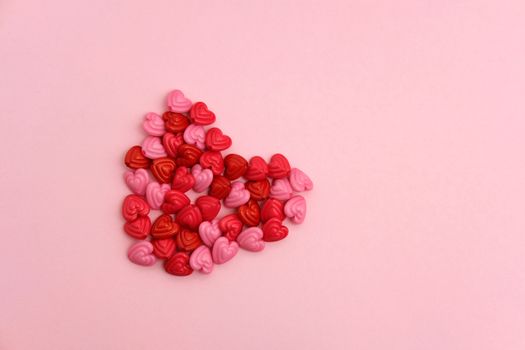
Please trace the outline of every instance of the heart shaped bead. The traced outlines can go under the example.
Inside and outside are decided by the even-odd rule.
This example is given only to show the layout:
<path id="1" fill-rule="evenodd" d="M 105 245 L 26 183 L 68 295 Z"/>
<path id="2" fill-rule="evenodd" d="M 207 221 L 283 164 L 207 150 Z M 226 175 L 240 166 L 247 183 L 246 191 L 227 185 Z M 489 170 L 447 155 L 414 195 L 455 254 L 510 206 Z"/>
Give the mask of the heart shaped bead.
<path id="1" fill-rule="evenodd" d="M 192 188 L 195 184 L 195 180 L 188 168 L 184 167 L 178 167 L 175 172 L 175 173 L 172 185 L 172 189 L 182 192 L 186 192 Z"/>
<path id="2" fill-rule="evenodd" d="M 284 206 L 284 212 L 287 217 L 291 219 L 292 222 L 299 224 L 303 222 L 305 218 L 306 214 L 306 201 L 304 197 L 300 195 L 295 195 L 286 202 Z"/>
<path id="3" fill-rule="evenodd" d="M 263 236 L 263 231 L 258 227 L 249 227 L 241 232 L 237 238 L 237 241 L 240 247 L 249 251 L 256 252 L 263 250 L 265 246 L 265 242 L 262 240 Z"/>
<path id="4" fill-rule="evenodd" d="M 167 157 L 164 157 L 153 160 L 151 167 L 151 171 L 154 177 L 161 183 L 169 183 L 172 181 L 176 167 L 176 162 L 172 159 Z"/>
<path id="5" fill-rule="evenodd" d="M 212 247 L 216 239 L 221 236 L 222 233 L 219 227 L 219 220 L 215 219 L 211 221 L 203 221 L 199 226 L 199 234 L 202 240 L 208 247 Z"/>
<path id="6" fill-rule="evenodd" d="M 184 131 L 190 123 L 189 119 L 184 115 L 179 113 L 173 112 L 165 112 L 162 117 L 164 121 L 165 125 L 165 130 L 175 134 L 184 132 Z"/>
<path id="7" fill-rule="evenodd" d="M 172 90 L 168 95 L 167 100 L 167 104 L 169 108 L 172 112 L 183 113 L 187 112 L 192 108 L 192 103 L 189 99 L 185 97 L 182 91 L 178 90 Z"/>
<path id="8" fill-rule="evenodd" d="M 124 231 L 130 236 L 136 239 L 142 240 L 146 238 L 150 232 L 151 226 L 151 221 L 149 216 L 138 216 L 135 220 L 124 223 Z"/>
<path id="9" fill-rule="evenodd" d="M 224 159 L 224 176 L 230 180 L 235 180 L 243 176 L 246 172 L 248 168 L 248 162 L 241 156 L 237 154 L 228 154 Z"/>
<path id="10" fill-rule="evenodd" d="M 162 184 L 162 185 L 157 182 L 150 182 L 146 189 L 146 199 L 149 205 L 153 209 L 160 209 L 160 208 L 164 201 L 164 197 L 166 193 L 170 190 L 170 186 L 167 184 Z"/>
<path id="11" fill-rule="evenodd" d="M 188 253 L 184 252 L 176 252 L 172 257 L 165 261 L 164 265 L 165 271 L 171 274 L 178 276 L 186 276 L 190 275 L 193 271 L 190 265 L 189 266 L 189 261 L 190 257 Z"/>
<path id="12" fill-rule="evenodd" d="M 199 162 L 200 156 L 202 155 L 202 151 L 194 145 L 183 144 L 178 147 L 177 152 L 176 164 L 179 166 L 191 167 Z"/>
<path id="13" fill-rule="evenodd" d="M 155 264 L 156 260 L 155 256 L 152 254 L 153 250 L 153 247 L 151 243 L 147 241 L 141 241 L 133 244 L 128 250 L 128 257 L 130 261 L 138 265 L 147 266 L 151 266 Z"/>
<path id="14" fill-rule="evenodd" d="M 213 180 L 214 175 L 210 169 L 202 169 L 201 164 L 195 164 L 192 168 L 191 172 L 194 179 L 195 179 L 195 183 L 193 187 L 193 190 L 198 193 L 203 192 L 208 189 Z"/>
<path id="15" fill-rule="evenodd" d="M 207 131 L 205 141 L 207 148 L 212 151 L 221 151 L 226 149 L 230 147 L 232 143 L 231 138 L 223 133 L 219 128 L 212 128 Z"/>
<path id="16" fill-rule="evenodd" d="M 198 229 L 199 226 L 202 221 L 202 215 L 199 208 L 195 205 L 188 205 L 179 211 L 176 217 L 176 222 L 182 226 L 194 230 Z"/>
<path id="17" fill-rule="evenodd" d="M 215 218 L 218 214 L 221 208 L 220 202 L 217 198 L 210 196 L 201 196 L 196 199 L 195 204 L 199 208 L 202 215 L 202 220 L 209 221 Z"/>
<path id="18" fill-rule="evenodd" d="M 125 162 L 126 166 L 132 169 L 137 169 L 142 168 L 146 169 L 150 167 L 151 160 L 145 157 L 141 146 L 136 145 L 130 148 L 127 152 L 125 156 Z"/>
<path id="19" fill-rule="evenodd" d="M 216 151 L 205 151 L 201 156 L 199 161 L 201 166 L 204 168 L 210 168 L 214 175 L 218 175 L 222 173 L 224 169 L 224 161 L 220 152 Z"/>
<path id="20" fill-rule="evenodd" d="M 234 182 L 231 186 L 231 190 L 227 197 L 224 200 L 224 205 L 229 208 L 235 208 L 246 203 L 250 198 L 250 192 L 245 189 L 244 183 L 240 182 Z"/>
<path id="21" fill-rule="evenodd" d="M 155 220 L 151 228 L 151 234 L 154 239 L 163 239 L 170 238 L 174 237 L 178 232 L 179 234 L 180 229 L 179 225 L 174 221 L 171 215 L 167 214 L 162 214 Z"/>
<path id="22" fill-rule="evenodd" d="M 227 197 L 229 194 L 231 190 L 231 184 L 229 180 L 223 176 L 217 175 L 216 175 L 213 180 L 210 186 L 209 192 L 208 193 L 209 195 L 219 199 L 223 199 Z"/>
<path id="23" fill-rule="evenodd" d="M 292 189 L 297 192 L 309 191 L 313 189 L 313 183 L 311 179 L 303 172 L 300 170 L 296 168 L 292 168 L 290 172 L 289 179 Z"/>
<path id="24" fill-rule="evenodd" d="M 209 248 L 203 245 L 199 247 L 191 254 L 189 262 L 192 269 L 203 273 L 208 274 L 212 272 L 213 268 L 213 262 L 211 253 Z"/>
<path id="25" fill-rule="evenodd" d="M 142 196 L 134 195 L 133 194 L 125 197 L 122 208 L 122 215 L 126 221 L 132 221 L 136 220 L 140 216 L 147 216 L 150 211 L 150 207 L 146 201 Z"/>
<path id="26" fill-rule="evenodd" d="M 267 178 L 262 180 L 252 181 L 248 181 L 245 183 L 245 187 L 250 193 L 252 199 L 257 200 L 264 200 L 268 198 L 270 193 L 270 190 L 271 186 Z"/>
<path id="27" fill-rule="evenodd" d="M 155 136 L 149 136 L 144 139 L 142 146 L 142 150 L 145 156 L 151 159 L 155 159 L 168 156 L 165 151 L 160 138 Z"/>
<path id="28" fill-rule="evenodd" d="M 282 178 L 278 179 L 274 179 L 270 192 L 270 196 L 277 199 L 282 200 L 288 200 L 291 196 L 293 192 L 292 188 L 287 178 Z"/>
<path id="29" fill-rule="evenodd" d="M 190 111 L 190 115 L 191 119 L 195 124 L 200 125 L 208 125 L 214 123 L 216 118 L 213 112 L 209 110 L 206 104 L 202 102 L 196 102 L 192 107 Z"/>
<path id="30" fill-rule="evenodd" d="M 199 125 L 191 124 L 185 129 L 183 136 L 184 140 L 187 144 L 194 145 L 203 151 L 205 148 L 205 139 L 206 133 L 204 127 Z"/>
<path id="31" fill-rule="evenodd" d="M 177 157 L 177 151 L 178 147 L 184 143 L 183 137 L 182 134 L 180 134 L 166 133 L 165 135 L 164 133 L 162 140 L 162 144 L 168 156 L 175 158 Z"/>
<path id="32" fill-rule="evenodd" d="M 202 245 L 202 242 L 198 233 L 185 229 L 184 229 L 177 235 L 176 240 L 177 248 L 182 251 L 190 252 L 194 250 L 198 247 Z"/>
<path id="33" fill-rule="evenodd" d="M 147 134 L 151 135 L 152 136 L 160 136 L 164 135 L 165 131 L 164 122 L 162 118 L 158 114 L 154 113 L 151 112 L 146 115 L 143 124 L 143 128 Z"/>
<path id="34" fill-rule="evenodd" d="M 232 213 L 223 217 L 223 218 L 219 220 L 219 228 L 226 238 L 230 240 L 234 241 L 242 230 L 243 225 L 236 213 Z"/>
<path id="35" fill-rule="evenodd" d="M 242 223 L 248 226 L 257 226 L 260 222 L 260 208 L 256 200 L 250 199 L 246 204 L 239 207 L 237 213 L 238 217 Z"/>
<path id="36" fill-rule="evenodd" d="M 252 180 L 253 181 L 266 179 L 268 172 L 268 166 L 266 162 L 262 157 L 258 156 L 253 156 L 249 161 L 248 168 L 243 176 L 248 180 Z"/>
<path id="37" fill-rule="evenodd" d="M 290 170 L 290 166 L 289 162 L 285 156 L 281 154 L 274 154 L 271 158 L 270 162 L 268 165 L 268 176 L 276 179 L 288 177 Z"/>
<path id="38" fill-rule="evenodd" d="M 165 193 L 164 199 L 164 203 L 160 206 L 163 212 L 169 214 L 176 214 L 180 210 L 190 204 L 190 199 L 184 193 L 177 190 L 171 190 Z"/>
<path id="39" fill-rule="evenodd" d="M 286 226 L 282 225 L 282 221 L 276 218 L 271 218 L 265 223 L 264 223 L 262 228 L 263 232 L 263 240 L 267 242 L 271 242 L 280 240 L 284 238 L 288 235 L 288 229 Z"/>
<path id="40" fill-rule="evenodd" d="M 147 185 L 150 180 L 148 172 L 144 169 L 141 168 L 134 171 L 128 171 L 124 174 L 124 178 L 127 185 L 130 190 L 134 193 L 140 195 L 144 195 L 146 190 Z"/>
<path id="41" fill-rule="evenodd" d="M 156 239 L 152 241 L 153 249 L 153 253 L 157 258 L 162 259 L 167 259 L 171 257 L 175 252 L 176 244 L 175 245 L 175 240 L 171 238 L 166 238 L 168 239 Z"/>
<path id="42" fill-rule="evenodd" d="M 277 218 L 280 221 L 284 220 L 285 216 L 283 207 L 283 202 L 274 198 L 270 198 L 262 205 L 261 212 L 261 221 L 265 222 L 273 218 Z"/>
<path id="43" fill-rule="evenodd" d="M 238 243 L 234 241 L 230 241 L 225 237 L 219 237 L 215 242 L 212 249 L 212 254 L 213 262 L 217 264 L 221 264 L 225 263 L 233 258 L 237 253 L 239 249 Z"/>

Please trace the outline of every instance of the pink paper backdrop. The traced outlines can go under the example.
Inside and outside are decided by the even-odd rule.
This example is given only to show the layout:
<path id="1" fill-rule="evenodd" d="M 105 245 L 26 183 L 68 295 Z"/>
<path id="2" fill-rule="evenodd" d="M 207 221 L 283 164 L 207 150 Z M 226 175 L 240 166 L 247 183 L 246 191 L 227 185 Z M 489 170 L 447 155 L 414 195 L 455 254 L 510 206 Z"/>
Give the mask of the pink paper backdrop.
<path id="1" fill-rule="evenodd" d="M 408 1 L 124 1 L 112 0 L 68 1 L 0 1 L 0 160 L 2 251 L 0 255 L 0 349 L 330 349 L 490 349 L 525 349 L 525 136 L 525 7 L 522 1 Z M 242 253 L 207 277 L 176 278 L 164 273 L 159 265 L 143 269 L 128 262 L 125 253 L 130 241 L 121 231 L 120 204 L 127 191 L 121 179 L 123 152 L 143 138 L 139 124 L 147 111 L 162 111 L 165 93 L 178 86 L 192 98 L 204 100 L 218 115 L 218 125 L 234 139 L 233 150 L 248 156 L 281 152 L 310 174 L 317 186 L 307 197 L 310 212 L 304 225 L 292 227 L 290 237 L 258 254 Z"/>

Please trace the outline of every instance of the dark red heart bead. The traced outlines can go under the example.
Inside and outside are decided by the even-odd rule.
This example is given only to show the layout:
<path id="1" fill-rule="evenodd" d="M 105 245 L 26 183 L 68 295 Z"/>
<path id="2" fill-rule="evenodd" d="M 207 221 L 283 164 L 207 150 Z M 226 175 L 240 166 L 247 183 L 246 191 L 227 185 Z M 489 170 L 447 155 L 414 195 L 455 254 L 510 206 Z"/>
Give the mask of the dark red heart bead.
<path id="1" fill-rule="evenodd" d="M 149 216 L 141 216 L 133 220 L 124 224 L 124 231 L 130 236 L 136 239 L 142 240 L 146 238 L 150 232 L 151 226 L 151 221 Z"/>
<path id="2" fill-rule="evenodd" d="M 262 180 L 254 181 L 248 181 L 245 183 L 245 187 L 250 193 L 252 199 L 257 200 L 263 200 L 268 198 L 270 193 L 271 185 L 267 178 Z"/>
<path id="3" fill-rule="evenodd" d="M 177 155 L 176 162 L 178 166 L 192 167 L 194 165 L 198 163 L 202 153 L 200 149 L 193 145 L 187 144 L 183 144 L 178 147 L 177 151 Z"/>
<path id="4" fill-rule="evenodd" d="M 151 171 L 154 177 L 161 183 L 169 183 L 172 181 L 176 167 L 176 162 L 172 159 L 167 157 L 164 157 L 153 160 L 151 167 Z"/>
<path id="5" fill-rule="evenodd" d="M 177 151 L 178 147 L 184 143 L 183 136 L 181 133 L 177 134 L 169 133 L 164 134 L 162 138 L 162 143 L 164 148 L 169 157 L 176 158 L 177 156 Z"/>
<path id="6" fill-rule="evenodd" d="M 146 169 L 150 167 L 151 161 L 150 159 L 144 156 L 141 146 L 136 145 L 130 148 L 127 152 L 125 156 L 125 162 L 126 166 L 132 169 L 137 169 L 142 168 Z"/>
<path id="7" fill-rule="evenodd" d="M 198 229 L 199 225 L 203 221 L 201 212 L 199 208 L 195 205 L 188 205 L 179 211 L 179 212 L 176 216 L 176 222 L 182 226 L 194 230 Z"/>
<path id="8" fill-rule="evenodd" d="M 210 111 L 205 103 L 201 102 L 196 102 L 192 107 L 190 111 L 190 115 L 191 119 L 195 124 L 200 125 L 208 125 L 214 123 L 216 118 L 214 112 Z"/>
<path id="9" fill-rule="evenodd" d="M 178 250 L 183 251 L 190 252 L 194 250 L 198 247 L 203 244 L 198 233 L 185 229 L 184 229 L 176 236 L 176 242 Z"/>
<path id="10" fill-rule="evenodd" d="M 226 149 L 230 147 L 232 143 L 231 138 L 223 133 L 219 128 L 212 128 L 207 131 L 205 141 L 206 145 L 209 150 L 216 151 L 221 151 Z"/>
<path id="11" fill-rule="evenodd" d="M 234 180 L 241 177 L 245 174 L 248 168 L 248 163 L 245 158 L 237 154 L 228 154 L 224 159 L 224 165 L 225 167 L 224 176 L 230 180 Z"/>
<path id="12" fill-rule="evenodd" d="M 183 192 L 176 190 L 171 190 L 165 193 L 164 202 L 161 206 L 162 212 L 169 214 L 176 214 L 180 210 L 190 204 L 190 199 Z"/>
<path id="13" fill-rule="evenodd" d="M 243 176 L 248 180 L 252 180 L 253 181 L 266 179 L 268 172 L 268 166 L 266 162 L 262 157 L 258 156 L 254 156 L 249 160 L 248 168 Z"/>
<path id="14" fill-rule="evenodd" d="M 162 117 L 164 121 L 166 131 L 170 132 L 175 134 L 184 132 L 184 131 L 190 123 L 190 120 L 185 115 L 178 113 L 169 111 L 164 113 Z"/>
<path id="15" fill-rule="evenodd" d="M 210 186 L 208 193 L 209 195 L 214 197 L 218 199 L 223 199 L 227 197 L 231 190 L 231 184 L 229 180 L 223 176 L 218 175 L 216 176 L 215 176 Z"/>
<path id="16" fill-rule="evenodd" d="M 274 198 L 270 198 L 263 203 L 261 210 L 261 218 L 263 222 L 265 222 L 273 218 L 277 218 L 280 221 L 284 220 L 285 216 L 284 211 L 284 205 L 281 201 Z"/>
<path id="17" fill-rule="evenodd" d="M 162 259 L 167 259 L 171 257 L 175 252 L 176 244 L 174 239 L 172 238 L 169 238 L 165 239 L 155 239 L 151 241 L 151 242 L 153 246 L 153 253 L 157 258 Z"/>
<path id="18" fill-rule="evenodd" d="M 263 240 L 267 242 L 279 241 L 285 238 L 288 234 L 288 229 L 286 226 L 282 225 L 282 221 L 277 218 L 271 218 L 265 223 L 264 223 L 262 228 L 263 232 Z"/>
<path id="19" fill-rule="evenodd" d="M 195 204 L 200 210 L 202 217 L 203 221 L 210 221 L 216 217 L 221 209 L 221 205 L 219 199 L 212 196 L 201 196 L 196 199 Z"/>
<path id="20" fill-rule="evenodd" d="M 232 213 L 223 217 L 223 218 L 219 220 L 219 228 L 226 238 L 227 238 L 231 241 L 234 241 L 240 233 L 242 231 L 243 225 L 242 221 L 239 218 L 236 213 Z"/>
<path id="21" fill-rule="evenodd" d="M 268 165 L 268 176 L 275 178 L 283 178 L 287 177 L 290 173 L 291 168 L 289 162 L 285 156 L 281 154 L 274 154 L 271 158 L 270 162 Z"/>
<path id="22" fill-rule="evenodd" d="M 192 188 L 195 184 L 195 180 L 193 176 L 190 172 L 188 168 L 184 167 L 178 167 L 175 172 L 172 185 L 172 189 L 182 192 L 186 192 Z"/>
<path id="23" fill-rule="evenodd" d="M 216 151 L 205 151 L 201 156 L 199 161 L 201 166 L 204 168 L 210 168 L 214 175 L 218 175 L 222 173 L 224 169 L 224 161 L 220 152 Z"/>
<path id="24" fill-rule="evenodd" d="M 256 200 L 250 199 L 246 204 L 242 205 L 238 208 L 237 214 L 239 219 L 247 226 L 257 226 L 260 222 L 260 208 Z"/>
<path id="25" fill-rule="evenodd" d="M 135 194 L 131 194 L 126 196 L 123 202 L 122 209 L 122 215 L 126 221 L 133 221 L 140 216 L 145 216 L 149 214 L 150 210 L 149 205 L 143 197 Z"/>
<path id="26" fill-rule="evenodd" d="M 171 274 L 178 276 L 187 276 L 191 274 L 193 270 L 189 264 L 190 255 L 185 252 L 177 252 L 171 257 L 165 261 L 164 265 L 165 271 Z"/>
<path id="27" fill-rule="evenodd" d="M 162 214 L 154 221 L 151 230 L 151 234 L 154 239 L 163 239 L 170 238 L 176 235 L 180 230 L 179 226 L 173 219 L 171 215 L 167 214 Z"/>

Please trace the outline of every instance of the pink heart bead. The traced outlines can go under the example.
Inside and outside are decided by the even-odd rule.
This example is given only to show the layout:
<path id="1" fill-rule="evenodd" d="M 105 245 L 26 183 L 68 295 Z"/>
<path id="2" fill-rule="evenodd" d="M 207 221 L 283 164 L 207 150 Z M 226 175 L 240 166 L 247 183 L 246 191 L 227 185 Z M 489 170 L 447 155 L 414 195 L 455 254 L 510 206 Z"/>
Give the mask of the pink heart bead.
<path id="1" fill-rule="evenodd" d="M 289 181 L 293 190 L 297 192 L 309 191 L 313 189 L 313 183 L 311 179 L 304 172 L 299 169 L 295 168 L 292 168 L 290 172 L 289 179 Z"/>
<path id="2" fill-rule="evenodd" d="M 231 190 L 227 197 L 224 200 L 224 205 L 229 208 L 236 208 L 248 202 L 250 198 L 250 192 L 245 189 L 244 183 L 237 181 L 238 182 L 233 182 L 231 186 Z"/>
<path id="3" fill-rule="evenodd" d="M 183 136 L 184 141 L 188 144 L 194 145 L 203 151 L 205 148 L 205 139 L 206 133 L 204 127 L 199 125 L 194 124 L 190 124 L 185 130 Z"/>
<path id="4" fill-rule="evenodd" d="M 306 201 L 304 197 L 300 195 L 295 195 L 286 202 L 284 208 L 284 212 L 287 217 L 291 219 L 292 222 L 299 224 L 303 222 L 305 218 L 306 214 Z"/>
<path id="5" fill-rule="evenodd" d="M 146 199 L 152 210 L 153 209 L 159 209 L 163 203 L 165 194 L 172 188 L 169 184 L 162 184 L 162 185 L 157 182 L 150 182 L 146 188 Z"/>
<path id="6" fill-rule="evenodd" d="M 241 248 L 254 252 L 258 252 L 264 249 L 266 243 L 262 240 L 263 236 L 263 232 L 261 228 L 257 227 L 249 227 L 241 232 L 237 238 L 237 242 Z"/>
<path id="7" fill-rule="evenodd" d="M 288 179 L 286 178 L 283 178 L 279 179 L 275 179 L 270 190 L 270 197 L 275 198 L 281 200 L 288 200 L 291 196 L 293 191 L 290 183 Z"/>
<path id="8" fill-rule="evenodd" d="M 234 241 L 230 241 L 225 237 L 219 237 L 215 242 L 212 249 L 212 253 L 213 261 L 217 264 L 222 264 L 232 259 L 237 253 L 239 249 L 238 243 Z"/>
<path id="9" fill-rule="evenodd" d="M 154 113 L 151 112 L 146 115 L 143 124 L 143 128 L 149 135 L 156 136 L 161 136 L 165 134 L 164 122 L 162 118 L 158 114 Z"/>
<path id="10" fill-rule="evenodd" d="M 201 165 L 195 164 L 192 168 L 191 173 L 195 180 L 195 183 L 193 187 L 193 190 L 198 193 L 203 192 L 209 187 L 213 180 L 213 172 L 209 169 L 202 169 Z"/>
<path id="11" fill-rule="evenodd" d="M 146 191 L 146 188 L 150 180 L 148 171 L 142 168 L 134 171 L 128 171 L 124 174 L 124 178 L 127 185 L 130 190 L 135 194 L 144 195 Z"/>
<path id="12" fill-rule="evenodd" d="M 153 254 L 153 245 L 148 241 L 140 241 L 133 244 L 128 250 L 127 254 L 130 261 L 136 264 L 144 266 L 150 266 L 155 264 L 157 258 Z"/>
<path id="13" fill-rule="evenodd" d="M 192 269 L 207 274 L 211 273 L 213 269 L 213 263 L 212 256 L 210 250 L 207 246 L 202 245 L 194 250 L 190 257 L 189 263 Z"/>
<path id="14" fill-rule="evenodd" d="M 212 247 L 217 238 L 221 236 L 222 232 L 219 228 L 219 219 L 215 219 L 211 221 L 203 221 L 199 226 L 199 234 L 202 240 L 208 247 Z"/>
<path id="15" fill-rule="evenodd" d="M 178 90 L 173 90 L 168 94 L 167 101 L 168 106 L 171 111 L 179 113 L 184 113 L 189 111 L 192 107 L 192 103 L 189 99 L 185 97 L 182 91 Z"/>
<path id="16" fill-rule="evenodd" d="M 160 138 L 155 136 L 149 136 L 144 139 L 142 144 L 142 148 L 143 154 L 147 157 L 151 159 L 155 159 L 159 158 L 166 157 L 167 155 L 163 146 Z"/>

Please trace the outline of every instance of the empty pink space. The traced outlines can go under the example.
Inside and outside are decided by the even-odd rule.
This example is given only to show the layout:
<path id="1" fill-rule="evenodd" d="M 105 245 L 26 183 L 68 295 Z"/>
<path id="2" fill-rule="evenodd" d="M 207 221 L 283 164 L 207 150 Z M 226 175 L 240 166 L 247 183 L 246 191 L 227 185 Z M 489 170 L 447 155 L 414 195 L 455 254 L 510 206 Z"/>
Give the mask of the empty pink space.
<path id="1" fill-rule="evenodd" d="M 0 349 L 214 349 L 519 350 L 525 348 L 525 44 L 525 7 L 522 1 L 469 0 L 449 1 L 131 1 L 109 0 L 75 1 L 0 1 L 0 231 L 3 237 L 0 258 Z M 281 152 L 313 179 L 316 188 L 305 195 L 309 211 L 302 225 L 290 225 L 290 236 L 258 253 L 242 250 L 228 263 L 215 267 L 213 273 L 180 278 L 166 274 L 159 264 L 147 268 L 130 263 L 125 253 L 133 241 L 123 233 L 120 206 L 128 190 L 124 182 L 123 152 L 145 138 L 141 125 L 147 112 L 162 113 L 167 92 L 178 87 L 193 100 L 203 100 L 217 115 L 217 126 L 233 139 L 232 151 L 248 156 Z"/>

